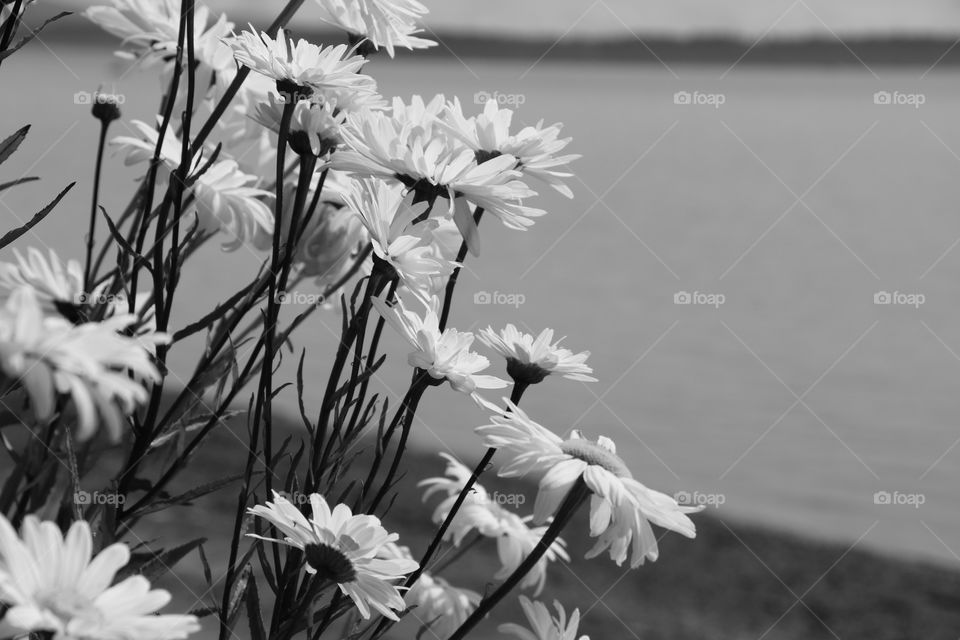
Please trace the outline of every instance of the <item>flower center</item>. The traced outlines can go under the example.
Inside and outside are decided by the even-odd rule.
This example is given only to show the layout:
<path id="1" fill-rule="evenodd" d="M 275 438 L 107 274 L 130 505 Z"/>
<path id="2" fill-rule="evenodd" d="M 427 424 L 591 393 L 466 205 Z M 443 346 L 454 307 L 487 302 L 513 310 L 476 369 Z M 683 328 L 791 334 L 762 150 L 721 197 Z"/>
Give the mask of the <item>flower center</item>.
<path id="1" fill-rule="evenodd" d="M 483 163 L 489 160 L 494 159 L 502 155 L 502 152 L 498 150 L 479 150 L 475 152 L 475 158 L 478 165 Z"/>
<path id="2" fill-rule="evenodd" d="M 524 362 L 512 357 L 507 357 L 507 373 L 515 380 L 524 382 L 528 384 L 536 384 L 540 382 L 550 374 L 551 372 L 536 363 Z"/>
<path id="3" fill-rule="evenodd" d="M 621 478 L 629 478 L 633 477 L 623 460 L 615 454 L 605 449 L 596 443 L 581 439 L 572 439 L 561 442 L 560 447 L 563 452 L 569 455 L 582 460 L 589 464 L 599 466 Z"/>
<path id="4" fill-rule="evenodd" d="M 341 551 L 335 547 L 324 544 L 312 544 L 305 547 L 306 562 L 323 578 L 329 579 L 339 584 L 353 582 L 357 576 L 352 561 Z"/>

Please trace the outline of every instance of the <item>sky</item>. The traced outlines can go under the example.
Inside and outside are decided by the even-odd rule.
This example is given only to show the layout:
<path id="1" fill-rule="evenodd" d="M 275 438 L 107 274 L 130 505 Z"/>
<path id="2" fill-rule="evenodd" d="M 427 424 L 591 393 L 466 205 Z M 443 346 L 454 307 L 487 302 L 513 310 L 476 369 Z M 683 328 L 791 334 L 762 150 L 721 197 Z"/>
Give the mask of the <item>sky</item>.
<path id="1" fill-rule="evenodd" d="M 630 33 L 687 37 L 710 34 L 734 35 L 747 39 L 847 35 L 917 35 L 960 36 L 960 0 L 423 0 L 431 11 L 426 25 L 433 30 L 534 36 L 586 38 L 630 36 Z M 268 21 L 281 5 L 280 0 L 206 0 L 212 8 L 226 11 L 235 22 Z M 300 25 L 309 26 L 316 15 L 309 0 L 301 11 Z"/>

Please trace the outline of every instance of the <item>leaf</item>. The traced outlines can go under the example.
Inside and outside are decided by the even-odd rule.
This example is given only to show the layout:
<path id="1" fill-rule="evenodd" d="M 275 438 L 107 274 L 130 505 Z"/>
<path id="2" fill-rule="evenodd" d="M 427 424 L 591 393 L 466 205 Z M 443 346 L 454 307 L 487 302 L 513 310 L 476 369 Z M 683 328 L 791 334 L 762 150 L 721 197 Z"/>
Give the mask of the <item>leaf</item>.
<path id="1" fill-rule="evenodd" d="M 240 473 L 229 477 L 209 482 L 176 496 L 154 502 L 137 511 L 138 518 L 139 517 L 158 511 L 170 506 L 188 504 L 194 500 L 210 493 L 214 492 L 235 481 L 244 477 L 245 473 Z"/>
<path id="2" fill-rule="evenodd" d="M 64 17 L 72 15 L 72 12 L 62 12 L 43 22 L 37 29 L 32 31 L 29 35 L 23 38 L 15 45 L 0 53 L 0 62 L 18 50 L 37 36 L 47 25 Z"/>
<path id="3" fill-rule="evenodd" d="M 1 192 L 11 187 L 21 184 L 38 180 L 40 178 L 33 176 L 35 177 L 25 177 L 15 180 L 3 183 L 0 183 L 0 192 Z"/>
<path id="4" fill-rule="evenodd" d="M 55 199 L 31 218 L 32 219 L 20 227 L 7 232 L 0 240 L 0 249 L 15 241 L 45 218 L 76 183 L 71 183 L 58 194 Z"/>
<path id="5" fill-rule="evenodd" d="M 199 538 L 169 550 L 165 550 L 155 554 L 139 567 L 139 573 L 152 582 L 169 571 L 182 559 L 188 554 L 200 545 L 206 542 L 206 538 Z"/>
<path id="6" fill-rule="evenodd" d="M 251 640 L 266 640 L 265 631 L 258 592 L 255 579 L 249 583 L 249 585 L 246 591 L 246 606 L 249 626 L 251 634 Z"/>
<path id="7" fill-rule="evenodd" d="M 246 564 L 241 571 L 240 575 L 233 587 L 228 603 L 226 615 L 226 621 L 231 627 L 239 611 L 240 604 L 243 602 L 246 589 L 251 577 L 252 572 L 252 568 L 250 564 Z"/>
<path id="8" fill-rule="evenodd" d="M 14 151 L 18 148 L 25 138 L 31 126 L 29 123 L 8 137 L 0 143 L 0 164 L 7 160 Z"/>

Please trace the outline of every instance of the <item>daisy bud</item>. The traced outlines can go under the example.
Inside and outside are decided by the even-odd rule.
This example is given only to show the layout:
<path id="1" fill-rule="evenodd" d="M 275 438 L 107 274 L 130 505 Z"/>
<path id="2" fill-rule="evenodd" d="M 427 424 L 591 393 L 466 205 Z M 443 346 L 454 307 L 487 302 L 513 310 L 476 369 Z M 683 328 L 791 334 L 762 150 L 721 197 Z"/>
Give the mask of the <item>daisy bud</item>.
<path id="1" fill-rule="evenodd" d="M 91 112 L 95 118 L 97 118 L 105 126 L 121 117 L 119 105 L 122 101 L 118 96 L 111 94 L 105 94 L 97 93 L 93 101 Z"/>

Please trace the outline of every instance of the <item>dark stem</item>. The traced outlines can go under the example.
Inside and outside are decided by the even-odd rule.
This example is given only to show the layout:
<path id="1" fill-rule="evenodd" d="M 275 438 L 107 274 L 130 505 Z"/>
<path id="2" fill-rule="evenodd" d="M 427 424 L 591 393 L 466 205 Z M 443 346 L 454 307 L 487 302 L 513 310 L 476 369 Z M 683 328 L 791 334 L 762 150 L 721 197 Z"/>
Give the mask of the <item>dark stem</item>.
<path id="1" fill-rule="evenodd" d="M 457 266 L 450 276 L 446 286 L 442 310 L 439 319 L 439 328 L 441 332 L 446 328 L 447 323 L 451 309 L 453 296 L 461 268 Z M 468 250 L 467 243 L 463 241 L 459 249 L 456 259 L 457 264 L 462 264 L 466 258 Z M 484 211 L 482 207 L 477 207 L 474 213 L 474 222 L 478 226 Z"/>
<path id="2" fill-rule="evenodd" d="M 110 121 L 104 118 L 101 123 L 95 167 L 92 200 L 88 232 L 86 240 L 86 253 L 84 277 L 84 292 L 90 292 L 92 281 L 96 276 L 93 270 L 93 250 L 95 242 L 95 233 L 99 199 L 102 163 L 107 133 Z"/>

